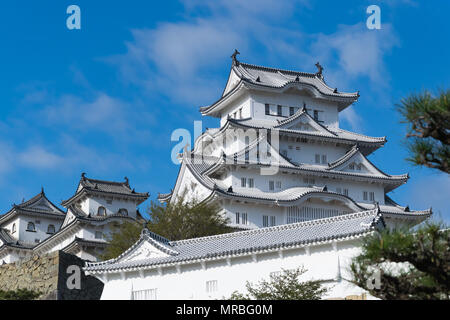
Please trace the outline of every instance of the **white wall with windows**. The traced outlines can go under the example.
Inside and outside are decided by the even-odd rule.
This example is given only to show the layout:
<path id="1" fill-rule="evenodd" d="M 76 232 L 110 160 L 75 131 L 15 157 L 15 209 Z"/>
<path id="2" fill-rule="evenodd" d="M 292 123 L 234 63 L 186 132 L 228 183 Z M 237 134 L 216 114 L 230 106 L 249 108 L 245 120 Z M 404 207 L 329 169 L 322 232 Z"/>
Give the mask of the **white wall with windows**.
<path id="1" fill-rule="evenodd" d="M 316 279 L 329 281 L 325 285 L 333 288 L 324 298 L 342 298 L 352 294 L 359 295 L 365 292 L 345 280 L 350 278 L 348 271 L 349 260 L 358 253 L 357 240 L 348 240 L 344 242 L 322 244 L 313 246 L 253 255 L 247 255 L 211 261 L 203 261 L 190 264 L 127 272 L 97 275 L 105 284 L 101 299 L 106 300 L 113 299 L 128 300 L 133 298 L 138 299 L 218 299 L 229 298 L 234 291 L 245 293 L 245 285 L 247 281 L 255 283 L 263 279 L 269 279 L 271 273 L 278 273 L 284 269 L 291 270 L 303 266 L 309 271 L 302 276 L 302 280 Z"/>

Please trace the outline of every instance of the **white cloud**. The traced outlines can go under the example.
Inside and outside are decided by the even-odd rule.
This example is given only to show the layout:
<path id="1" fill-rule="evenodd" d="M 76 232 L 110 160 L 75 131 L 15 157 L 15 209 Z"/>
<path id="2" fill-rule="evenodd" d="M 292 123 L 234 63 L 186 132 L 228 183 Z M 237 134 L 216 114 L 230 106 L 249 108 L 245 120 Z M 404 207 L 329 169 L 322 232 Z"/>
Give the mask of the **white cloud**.
<path id="1" fill-rule="evenodd" d="M 309 6 L 308 1 L 294 1 L 290 2 L 269 0 L 259 1 L 212 1 L 207 3 L 196 0 L 185 0 L 185 19 L 180 22 L 163 23 L 152 29 L 132 30 L 133 39 L 126 43 L 127 53 L 107 59 L 120 69 L 122 79 L 143 88 L 145 93 L 159 93 L 176 102 L 182 102 L 187 105 L 197 104 L 202 105 L 215 101 L 224 85 L 223 68 L 230 61 L 229 57 L 235 47 L 241 51 L 243 61 L 247 57 L 280 65 L 280 61 L 290 63 L 291 68 L 300 68 L 306 71 L 315 71 L 314 64 L 319 60 L 325 67 L 325 76 L 330 85 L 353 92 L 357 81 L 365 77 L 378 86 L 386 86 L 389 81 L 389 76 L 384 63 L 385 56 L 398 42 L 391 26 L 385 23 L 382 30 L 368 30 L 363 22 L 353 25 L 340 25 L 336 32 L 328 34 L 302 34 L 299 21 L 285 23 L 296 12 Z"/>
<path id="2" fill-rule="evenodd" d="M 356 113 L 354 107 L 350 106 L 340 113 L 340 120 L 343 121 L 347 122 L 353 130 L 357 132 L 361 132 L 362 130 L 363 119 Z"/>
<path id="3" fill-rule="evenodd" d="M 388 24 L 383 24 L 382 30 L 368 30 L 363 22 L 355 25 L 341 25 L 335 33 L 327 35 L 323 34 L 318 35 L 315 42 L 312 46 L 313 55 L 328 65 L 332 66 L 332 75 L 333 81 L 344 81 L 348 82 L 359 77 L 367 77 L 372 82 L 384 87 L 388 84 L 389 78 L 384 61 L 384 57 L 394 46 L 398 45 L 398 41 L 392 30 L 392 26 Z"/>
<path id="4" fill-rule="evenodd" d="M 64 95 L 58 99 L 55 103 L 43 108 L 44 119 L 47 119 L 50 123 L 54 123 L 69 125 L 75 128 L 94 129 L 101 131 L 123 131 L 127 126 L 123 115 L 126 104 L 103 93 L 99 93 L 94 99 L 87 101 L 73 95 Z"/>
<path id="5" fill-rule="evenodd" d="M 63 158 L 47 150 L 40 146 L 31 146 L 26 150 L 17 154 L 16 157 L 17 161 L 23 166 L 28 168 L 39 169 L 48 169 L 56 167 L 60 165 L 64 161 Z"/>

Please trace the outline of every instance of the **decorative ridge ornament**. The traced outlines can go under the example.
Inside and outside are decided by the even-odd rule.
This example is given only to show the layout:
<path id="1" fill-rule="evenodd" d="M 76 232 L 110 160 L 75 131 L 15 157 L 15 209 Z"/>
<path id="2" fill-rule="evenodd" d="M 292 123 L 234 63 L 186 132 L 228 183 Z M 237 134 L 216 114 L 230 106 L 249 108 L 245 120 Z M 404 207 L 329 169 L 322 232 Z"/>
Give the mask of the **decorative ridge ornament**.
<path id="1" fill-rule="evenodd" d="M 317 67 L 318 71 L 316 72 L 316 76 L 320 78 L 321 79 L 323 79 L 323 68 L 318 61 L 315 65 Z"/>
<path id="2" fill-rule="evenodd" d="M 239 61 L 237 59 L 237 55 L 241 54 L 240 53 L 236 48 L 234 52 L 231 56 L 232 60 L 232 61 L 234 65 L 239 66 Z"/>

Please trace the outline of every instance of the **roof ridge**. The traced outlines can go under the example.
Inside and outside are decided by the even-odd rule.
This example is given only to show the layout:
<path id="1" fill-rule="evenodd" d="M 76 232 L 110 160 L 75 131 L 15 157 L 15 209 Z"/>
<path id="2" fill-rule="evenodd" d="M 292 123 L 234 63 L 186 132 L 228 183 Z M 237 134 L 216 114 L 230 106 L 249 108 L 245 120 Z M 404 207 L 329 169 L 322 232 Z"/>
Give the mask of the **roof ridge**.
<path id="1" fill-rule="evenodd" d="M 333 169 L 340 165 L 340 164 L 344 163 L 359 151 L 359 148 L 357 144 L 355 144 L 351 149 L 347 151 L 345 155 L 335 161 L 328 164 L 328 168 L 327 170 Z"/>
<path id="2" fill-rule="evenodd" d="M 291 74 L 296 75 L 300 75 L 313 78 L 316 77 L 316 73 L 311 73 L 286 69 L 282 69 L 278 68 L 263 66 L 241 62 L 240 60 L 239 65 L 245 66 L 256 69 L 263 70 L 271 72 L 276 73 L 278 72 Z"/>
<path id="3" fill-rule="evenodd" d="M 341 215 L 319 219 L 317 219 L 301 222 L 280 225 L 271 227 L 261 228 L 243 231 L 222 234 L 181 240 L 171 241 L 170 244 L 174 246 L 181 244 L 200 242 L 206 240 L 218 239 L 222 238 L 235 237 L 239 235 L 264 233 L 274 231 L 280 230 L 293 229 L 302 226 L 325 224 L 329 222 L 333 222 L 338 221 L 351 219 L 352 218 L 371 214 L 376 210 L 378 214 L 379 207 L 374 209 L 366 210 L 349 214 Z"/>
<path id="4" fill-rule="evenodd" d="M 386 136 L 380 137 L 371 136 L 359 133 L 352 131 L 347 130 L 340 128 L 336 128 L 340 131 L 353 134 L 364 137 L 374 139 L 382 140 L 387 141 L 386 138 Z M 330 131 L 335 131 L 331 129 Z"/>

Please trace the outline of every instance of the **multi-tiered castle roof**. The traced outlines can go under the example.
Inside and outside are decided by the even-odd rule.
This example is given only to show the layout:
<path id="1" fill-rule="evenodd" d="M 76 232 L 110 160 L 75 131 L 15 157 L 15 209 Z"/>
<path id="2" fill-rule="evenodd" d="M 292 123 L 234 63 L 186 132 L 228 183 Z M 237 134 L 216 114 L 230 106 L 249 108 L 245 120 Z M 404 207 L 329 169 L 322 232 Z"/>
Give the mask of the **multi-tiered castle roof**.
<path id="1" fill-rule="evenodd" d="M 339 113 L 359 99 L 359 92 L 345 93 L 329 86 L 325 83 L 320 64 L 316 64 L 318 73 L 309 73 L 263 67 L 240 62 L 236 57 L 237 52 L 232 56 L 233 60 L 226 87 L 220 99 L 209 106 L 199 108 L 202 115 L 220 118 L 221 128 L 207 130 L 196 140 L 192 150 L 185 149 L 180 156 L 181 166 L 174 189 L 169 194 L 160 194 L 159 199 L 164 202 L 173 201 L 188 190 L 191 196 L 206 201 L 218 201 L 222 206 L 225 214 L 238 222 L 241 212 L 253 211 L 252 219 L 260 219 L 257 212 L 270 205 L 280 224 L 293 220 L 286 215 L 295 215 L 296 219 L 308 212 L 316 213 L 300 219 L 305 220 L 362 211 L 379 207 L 388 222 L 390 218 L 393 224 L 415 224 L 431 216 L 431 210 L 413 211 L 394 202 L 387 194 L 408 181 L 409 174 L 392 175 L 385 173 L 374 165 L 367 157 L 387 142 L 386 137 L 372 137 L 352 132 L 339 128 Z M 275 167 L 273 175 L 261 170 Z M 318 202 L 312 209 L 307 202 Z M 256 220 L 252 227 L 262 226 Z"/>

